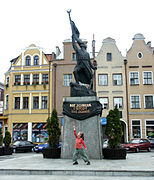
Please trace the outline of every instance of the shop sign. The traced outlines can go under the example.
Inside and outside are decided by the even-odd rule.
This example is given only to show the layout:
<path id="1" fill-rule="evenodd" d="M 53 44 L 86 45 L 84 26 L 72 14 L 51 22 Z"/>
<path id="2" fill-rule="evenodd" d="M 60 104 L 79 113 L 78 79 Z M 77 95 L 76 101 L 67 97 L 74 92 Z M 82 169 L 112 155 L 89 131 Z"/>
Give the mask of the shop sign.
<path id="1" fill-rule="evenodd" d="M 107 124 L 107 120 L 104 116 L 102 119 L 101 117 L 101 123 L 102 125 L 106 125 Z"/>

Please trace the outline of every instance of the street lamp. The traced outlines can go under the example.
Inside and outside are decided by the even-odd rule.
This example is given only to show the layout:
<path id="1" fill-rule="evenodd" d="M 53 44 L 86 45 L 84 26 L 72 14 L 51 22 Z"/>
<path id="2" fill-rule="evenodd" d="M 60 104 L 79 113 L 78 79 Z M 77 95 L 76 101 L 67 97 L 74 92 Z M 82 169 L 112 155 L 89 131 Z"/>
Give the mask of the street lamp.
<path id="1" fill-rule="evenodd" d="M 94 76 L 94 90 L 96 93 L 96 73 L 94 72 L 95 73 Z M 93 64 L 96 68 L 97 66 L 97 61 L 95 60 L 94 59 Z"/>

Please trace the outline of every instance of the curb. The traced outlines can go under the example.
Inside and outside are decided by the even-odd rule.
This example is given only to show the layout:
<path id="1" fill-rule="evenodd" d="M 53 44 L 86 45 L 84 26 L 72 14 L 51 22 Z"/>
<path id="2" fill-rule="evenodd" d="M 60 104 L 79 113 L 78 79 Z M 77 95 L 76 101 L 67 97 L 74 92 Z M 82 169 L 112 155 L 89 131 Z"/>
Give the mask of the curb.
<path id="1" fill-rule="evenodd" d="M 154 171 L 150 170 L 149 171 L 133 170 L 42 170 L 32 169 L 34 170 L 26 169 L 0 169 L 0 175 L 53 175 L 74 176 L 136 176 L 149 177 L 153 177 L 154 175 Z"/>

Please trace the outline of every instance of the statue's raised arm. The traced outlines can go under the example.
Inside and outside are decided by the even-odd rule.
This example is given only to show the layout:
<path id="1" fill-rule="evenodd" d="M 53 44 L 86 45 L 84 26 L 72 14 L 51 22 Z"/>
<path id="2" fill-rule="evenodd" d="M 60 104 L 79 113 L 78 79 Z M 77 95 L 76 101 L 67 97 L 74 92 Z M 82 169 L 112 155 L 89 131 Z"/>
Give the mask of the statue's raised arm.
<path id="1" fill-rule="evenodd" d="M 80 35 L 79 31 L 76 26 L 74 22 L 71 20 L 71 15 L 70 17 L 71 10 L 67 10 L 67 12 L 69 16 L 70 24 L 71 24 L 72 34 L 76 40 L 78 39 Z"/>
<path id="2" fill-rule="evenodd" d="M 71 9 L 69 10 L 67 10 L 67 14 L 68 12 L 70 23 L 72 20 L 71 19 L 70 12 L 71 14 Z"/>

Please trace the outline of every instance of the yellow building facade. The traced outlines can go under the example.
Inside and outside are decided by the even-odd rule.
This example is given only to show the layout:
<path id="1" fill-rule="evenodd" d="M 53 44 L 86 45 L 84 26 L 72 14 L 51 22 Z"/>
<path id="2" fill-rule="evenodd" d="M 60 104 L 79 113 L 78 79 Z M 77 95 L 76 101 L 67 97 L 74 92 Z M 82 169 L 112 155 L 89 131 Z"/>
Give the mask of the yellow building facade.
<path id="1" fill-rule="evenodd" d="M 34 45 L 30 45 L 30 46 L 24 49 L 19 56 L 11 61 L 11 66 L 9 70 L 5 74 L 5 78 L 4 101 L 4 116 L 8 118 L 7 123 L 8 127 L 8 131 L 12 134 L 12 141 L 21 140 L 27 140 L 32 141 L 37 143 L 40 142 L 44 142 L 47 140 L 46 125 L 46 121 L 48 117 L 49 113 L 51 113 L 52 107 L 52 96 L 50 96 L 52 90 L 51 85 L 52 87 L 52 73 L 49 72 L 52 71 L 52 66 L 51 62 L 52 54 L 45 54 L 41 48 Z"/>

